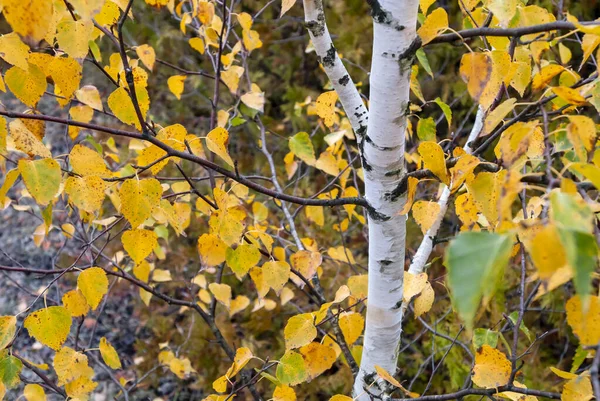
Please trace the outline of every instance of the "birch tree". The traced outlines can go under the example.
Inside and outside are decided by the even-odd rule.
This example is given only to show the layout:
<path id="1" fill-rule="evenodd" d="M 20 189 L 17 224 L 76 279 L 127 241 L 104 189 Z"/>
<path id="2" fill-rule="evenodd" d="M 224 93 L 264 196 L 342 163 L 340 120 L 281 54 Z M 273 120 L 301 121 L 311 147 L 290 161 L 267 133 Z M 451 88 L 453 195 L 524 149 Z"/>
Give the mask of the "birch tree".
<path id="1" fill-rule="evenodd" d="M 0 237 L 0 399 L 93 399 L 97 395 L 121 400 L 148 399 L 256 400 L 447 400 L 503 397 L 510 400 L 561 399 L 567 401 L 600 399 L 600 313 L 598 253 L 600 166 L 597 137 L 600 85 L 597 63 L 600 29 L 593 12 L 570 2 L 485 1 L 384 0 L 350 1 L 320 0 L 247 2 L 235 0 L 0 0 L 4 29 L 0 42 L 2 106 L 0 110 L 1 212 L 7 240 Z M 17 251 L 5 248 L 22 232 Z M 18 255 L 43 255 L 39 264 Z"/>

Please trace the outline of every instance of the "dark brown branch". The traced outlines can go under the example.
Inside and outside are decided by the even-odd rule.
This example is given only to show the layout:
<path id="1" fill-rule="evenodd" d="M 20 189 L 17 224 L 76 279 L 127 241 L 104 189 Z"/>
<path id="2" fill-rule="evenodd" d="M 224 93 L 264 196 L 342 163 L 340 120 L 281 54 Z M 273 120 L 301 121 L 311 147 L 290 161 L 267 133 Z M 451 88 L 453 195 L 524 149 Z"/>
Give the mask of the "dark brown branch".
<path id="1" fill-rule="evenodd" d="M 482 27 L 463 30 L 456 33 L 443 34 L 437 37 L 425 45 L 427 46 L 438 43 L 447 43 L 459 40 L 482 36 L 507 37 L 519 37 L 531 34 L 548 32 L 558 30 L 574 30 L 578 28 L 573 23 L 566 21 L 555 21 L 555 22 L 516 28 L 498 28 Z M 598 23 L 594 21 L 582 22 L 581 25 L 593 25 Z"/>
<path id="2" fill-rule="evenodd" d="M 149 142 L 166 151 L 169 156 L 176 157 L 190 161 L 217 172 L 258 192 L 276 199 L 306 206 L 314 206 L 331 207 L 351 204 L 364 207 L 370 210 L 373 209 L 363 197 L 351 197 L 332 199 L 313 199 L 300 197 L 286 194 L 264 187 L 245 177 L 237 174 L 217 164 L 192 154 L 174 149 L 154 137 L 142 135 L 135 132 L 105 127 L 100 125 L 75 121 L 52 116 L 28 114 L 13 112 L 5 110 L 0 110 L 0 115 L 12 118 L 18 118 L 39 120 L 74 126 L 103 132 L 119 136 L 127 137 Z"/>

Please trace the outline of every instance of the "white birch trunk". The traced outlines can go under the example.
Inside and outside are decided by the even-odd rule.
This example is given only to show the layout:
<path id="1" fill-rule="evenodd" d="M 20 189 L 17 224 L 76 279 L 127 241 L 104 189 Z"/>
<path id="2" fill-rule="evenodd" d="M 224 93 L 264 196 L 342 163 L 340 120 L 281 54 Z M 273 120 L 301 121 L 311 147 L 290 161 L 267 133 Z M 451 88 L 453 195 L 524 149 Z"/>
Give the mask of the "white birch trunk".
<path id="1" fill-rule="evenodd" d="M 418 0 L 375 0 L 370 2 L 373 9 L 374 31 L 372 65 L 370 79 L 370 108 L 367 132 L 362 142 L 363 167 L 365 174 L 365 196 L 376 212 L 369 215 L 369 277 L 367 314 L 361 365 L 354 386 L 356 400 L 364 401 L 372 399 L 365 391 L 378 396 L 383 390 L 377 382 L 374 372 L 376 364 L 394 375 L 396 369 L 402 325 L 402 306 L 406 224 L 406 217 L 399 214 L 405 201 L 405 193 L 390 195 L 406 174 L 404 158 L 405 138 L 409 100 L 409 85 L 416 33 L 417 12 L 419 4 Z"/>
<path id="2" fill-rule="evenodd" d="M 403 282 L 405 249 L 406 217 L 399 214 L 405 201 L 405 191 L 397 191 L 405 175 L 404 150 L 409 100 L 409 90 L 411 66 L 415 51 L 418 0 L 367 0 L 372 9 L 374 28 L 372 67 L 370 78 L 370 110 L 367 116 L 367 110 L 355 86 L 337 54 L 326 25 L 322 0 L 303 0 L 306 24 L 317 55 L 336 91 L 357 136 L 365 175 L 365 196 L 371 207 L 369 213 L 369 282 L 367 315 L 361 366 L 356 378 L 354 390 L 357 401 L 371 400 L 364 388 L 374 395 L 382 394 L 382 387 L 375 382 L 375 365 L 381 366 L 391 373 L 395 373 L 401 333 Z"/>

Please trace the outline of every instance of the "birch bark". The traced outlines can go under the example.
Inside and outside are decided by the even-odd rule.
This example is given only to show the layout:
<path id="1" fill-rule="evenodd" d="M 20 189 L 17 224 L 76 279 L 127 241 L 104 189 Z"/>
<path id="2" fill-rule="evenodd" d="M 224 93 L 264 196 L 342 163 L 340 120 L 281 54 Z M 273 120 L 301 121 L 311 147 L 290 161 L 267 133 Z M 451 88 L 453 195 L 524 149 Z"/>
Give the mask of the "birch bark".
<path id="1" fill-rule="evenodd" d="M 406 226 L 406 217 L 399 214 L 405 202 L 405 192 L 399 195 L 391 191 L 399 185 L 406 173 L 404 155 L 409 99 L 409 88 L 412 60 L 419 43 L 416 34 L 417 13 L 419 4 L 418 0 L 372 0 L 371 4 L 374 24 L 373 53 L 370 80 L 370 107 L 368 128 L 362 143 L 362 158 L 365 175 L 365 197 L 375 211 L 369 214 L 369 281 L 367 314 L 361 366 L 354 385 L 354 394 L 358 401 L 371 400 L 369 393 L 378 396 L 384 390 L 375 379 L 375 365 L 380 366 L 394 375 L 396 369 L 402 325 L 402 305 Z"/>
<path id="2" fill-rule="evenodd" d="M 338 56 L 327 28 L 322 0 L 303 0 L 306 24 L 317 55 L 336 91 L 357 136 L 365 176 L 365 196 L 370 205 L 369 212 L 369 281 L 367 313 L 361 366 L 354 384 L 355 401 L 371 400 L 370 394 L 378 396 L 385 390 L 375 379 L 375 365 L 380 366 L 393 374 L 396 369 L 402 322 L 402 304 L 406 224 L 406 217 L 399 214 L 405 202 L 405 192 L 397 190 L 406 173 L 404 158 L 405 138 L 409 100 L 411 66 L 414 54 L 420 44 L 416 34 L 419 0 L 368 0 L 371 7 L 374 25 L 373 52 L 370 80 L 370 108 L 368 112 L 353 82 Z"/>

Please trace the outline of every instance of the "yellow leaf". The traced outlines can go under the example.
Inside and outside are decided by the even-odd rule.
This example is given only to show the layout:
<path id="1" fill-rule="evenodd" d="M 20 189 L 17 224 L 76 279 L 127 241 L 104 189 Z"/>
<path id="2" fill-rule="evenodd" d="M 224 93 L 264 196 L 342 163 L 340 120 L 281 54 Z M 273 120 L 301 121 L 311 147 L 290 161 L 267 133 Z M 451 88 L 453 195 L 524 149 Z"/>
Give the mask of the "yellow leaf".
<path id="1" fill-rule="evenodd" d="M 316 342 L 312 342 L 306 345 L 305 345 L 299 349 L 300 354 L 302 355 L 305 361 L 305 365 L 308 372 L 308 380 L 311 380 L 319 376 L 324 372 L 332 367 L 337 358 L 336 352 L 332 347 Z"/>
<path id="2" fill-rule="evenodd" d="M 561 42 L 559 44 L 558 43 L 560 59 L 562 64 L 568 64 L 572 57 L 572 53 L 570 49 Z"/>
<path id="3" fill-rule="evenodd" d="M 21 101 L 28 106 L 35 107 L 38 102 L 45 92 L 47 84 L 44 72 L 38 67 L 30 63 L 27 71 L 16 66 L 12 67 L 6 72 L 4 77 L 6 84 L 11 92 Z"/>
<path id="4" fill-rule="evenodd" d="M 576 295 L 567 301 L 566 305 L 567 321 L 574 333 L 579 338 L 581 345 L 588 346 L 592 346 L 597 345 L 600 341 L 600 297 L 596 296 L 589 296 L 589 300 L 586 300 L 586 309 L 579 295 Z"/>
<path id="5" fill-rule="evenodd" d="M 265 98 L 264 94 L 256 84 L 252 84 L 252 90 L 244 95 L 240 98 L 243 103 L 250 108 L 256 110 L 260 112 L 264 111 Z"/>
<path id="6" fill-rule="evenodd" d="M 18 67 L 25 71 L 29 70 L 29 65 L 28 61 L 30 48 L 22 42 L 18 34 L 14 32 L 0 36 L 0 57 L 10 64 Z"/>
<path id="7" fill-rule="evenodd" d="M 227 148 L 229 137 L 228 131 L 221 127 L 217 127 L 208 133 L 206 140 L 206 144 L 208 149 L 222 158 L 229 166 L 234 167 L 234 163 L 232 159 L 229 155 Z"/>
<path id="8" fill-rule="evenodd" d="M 480 136 L 486 136 L 490 134 L 494 129 L 506 116 L 509 113 L 515 108 L 516 98 L 512 98 L 505 101 L 489 113 L 485 119 L 483 131 L 481 132 Z"/>
<path id="9" fill-rule="evenodd" d="M 486 344 L 476 351 L 475 364 L 473 371 L 472 380 L 477 386 L 485 388 L 496 388 L 507 384 L 510 377 L 511 369 L 511 363 L 502 352 Z"/>
<path id="10" fill-rule="evenodd" d="M 152 280 L 156 282 L 167 282 L 172 281 L 172 277 L 171 276 L 170 271 L 162 269 L 154 269 L 152 273 Z"/>
<path id="11" fill-rule="evenodd" d="M 576 374 L 564 371 L 561 370 L 551 366 L 550 369 L 553 373 L 560 377 L 564 379 L 570 380 L 579 377 Z"/>
<path id="12" fill-rule="evenodd" d="M 407 187 L 407 198 L 403 208 L 399 213 L 400 215 L 404 215 L 408 213 L 410 210 L 412 206 L 414 199 L 414 197 L 416 193 L 417 185 L 419 181 L 417 178 L 413 177 L 408 177 Z"/>
<path id="13" fill-rule="evenodd" d="M 105 1 L 103 0 L 70 0 L 70 3 L 81 17 L 82 19 L 87 20 L 92 18 L 99 13 L 102 8 Z"/>
<path id="14" fill-rule="evenodd" d="M 499 25 L 504 28 L 508 27 L 510 21 L 514 16 L 517 10 L 518 0 L 489 0 L 486 5 L 487 7 L 499 21 Z"/>
<path id="15" fill-rule="evenodd" d="M 534 92 L 538 91 L 542 89 L 557 75 L 564 71 L 564 67 L 560 65 L 556 64 L 549 64 L 541 69 L 533 78 L 532 85 L 532 89 Z"/>
<path id="16" fill-rule="evenodd" d="M 155 51 L 150 45 L 145 44 L 136 47 L 136 53 L 139 58 L 142 62 L 148 69 L 152 71 L 156 58 Z"/>
<path id="17" fill-rule="evenodd" d="M 296 401 L 296 394 L 294 390 L 290 387 L 285 385 L 278 385 L 275 389 L 273 393 L 272 401 Z"/>
<path id="18" fill-rule="evenodd" d="M 459 159 L 455 166 L 450 169 L 451 183 L 451 190 L 453 191 L 459 188 L 471 174 L 475 168 L 479 165 L 480 161 L 478 158 L 469 154 L 463 154 Z"/>
<path id="19" fill-rule="evenodd" d="M 324 225 L 324 219 L 323 208 L 320 206 L 306 206 L 304 209 L 306 215 L 308 219 L 316 224 L 321 227 Z"/>
<path id="20" fill-rule="evenodd" d="M 227 248 L 226 253 L 226 260 L 228 265 L 240 280 L 247 274 L 249 270 L 259 262 L 261 256 L 258 248 L 253 245 L 247 244 L 242 244 L 235 249 Z"/>
<path id="21" fill-rule="evenodd" d="M 505 51 L 498 51 L 494 50 L 489 53 L 489 58 L 492 63 L 492 71 L 486 86 L 479 98 L 479 102 L 486 111 L 494 102 L 503 84 L 508 84 L 510 81 L 509 73 L 511 68 L 511 56 Z"/>
<path id="22" fill-rule="evenodd" d="M 440 33 L 444 31 L 448 28 L 448 16 L 446 12 L 443 8 L 439 7 L 429 14 L 417 32 L 421 39 L 423 46 L 431 41 Z"/>
<path id="23" fill-rule="evenodd" d="M 345 312 L 339 315 L 339 325 L 345 339 L 348 345 L 354 344 L 358 339 L 362 333 L 364 328 L 364 319 L 360 313 L 354 312 Z"/>
<path id="24" fill-rule="evenodd" d="M 187 134 L 186 128 L 180 124 L 174 124 L 161 129 L 158 133 L 156 137 L 158 140 L 176 150 L 181 151 L 185 151 L 185 141 Z M 167 152 L 155 145 L 151 145 L 143 150 L 138 157 L 138 163 L 143 166 L 153 163 L 160 158 L 166 155 Z M 150 170 L 154 175 L 158 174 L 167 164 L 169 160 L 167 159 L 153 165 Z"/>
<path id="25" fill-rule="evenodd" d="M 571 380 L 564 384 L 561 399 L 563 401 L 588 401 L 594 398 L 592 385 L 589 376 L 583 374 Z"/>
<path id="26" fill-rule="evenodd" d="M 244 46 L 248 52 L 262 47 L 263 43 L 260 39 L 258 31 L 253 30 L 243 30 L 242 37 Z"/>
<path id="27" fill-rule="evenodd" d="M 85 58 L 88 52 L 88 42 L 91 40 L 94 29 L 93 21 L 89 20 L 85 21 L 83 20 L 75 21 L 66 19 L 58 24 L 57 28 L 56 39 L 60 48 L 66 52 L 70 57 L 78 59 Z"/>
<path id="28" fill-rule="evenodd" d="M 94 371 L 88 366 L 88 360 L 87 356 L 68 347 L 63 347 L 54 355 L 53 366 L 58 378 L 58 385 L 60 386 L 77 379 L 82 376 L 92 377 L 94 375 Z"/>
<path id="29" fill-rule="evenodd" d="M 205 44 L 201 37 L 194 37 L 189 39 L 189 44 L 193 49 L 197 51 L 201 54 L 204 54 L 205 50 Z"/>
<path id="30" fill-rule="evenodd" d="M 461 59 L 460 70 L 460 74 L 462 78 L 467 84 L 467 88 L 469 93 L 474 100 L 479 100 L 491 77 L 493 66 L 491 58 L 485 53 L 465 53 Z"/>
<path id="31" fill-rule="evenodd" d="M 97 176 L 89 176 L 85 177 L 69 177 L 66 182 L 65 187 L 65 192 L 69 197 L 69 202 L 80 209 L 89 213 L 94 213 L 101 209 L 105 196 L 105 191 L 108 185 L 103 179 Z"/>
<path id="32" fill-rule="evenodd" d="M 529 123 L 525 123 L 521 122 L 514 124 L 504 131 L 494 151 L 497 158 L 502 159 L 503 165 L 512 169 L 520 169 L 527 158 L 541 157 L 543 155 L 544 143 L 544 137 L 541 128 L 537 126 L 537 120 Z"/>
<path id="33" fill-rule="evenodd" d="M 110 177 L 112 174 L 108 169 L 101 155 L 96 151 L 79 144 L 74 146 L 69 155 L 69 160 L 74 172 L 82 176 L 98 176 L 104 178 Z"/>
<path id="34" fill-rule="evenodd" d="M 135 126 L 139 130 L 141 126 L 132 101 L 126 89 L 122 87 L 118 87 L 109 97 L 107 102 L 110 109 L 120 121 L 126 124 Z M 147 106 L 143 106 L 143 100 L 148 98 L 146 88 L 136 86 L 136 95 L 140 105 L 140 109 L 144 118 L 145 114 L 143 110 L 147 110 Z"/>
<path id="35" fill-rule="evenodd" d="M 148 5 L 159 8 L 165 6 L 169 3 L 169 0 L 145 0 Z"/>
<path id="36" fill-rule="evenodd" d="M 250 299 L 248 297 L 241 295 L 240 295 L 231 301 L 229 313 L 230 317 L 243 310 L 248 307 L 250 303 Z"/>
<path id="37" fill-rule="evenodd" d="M 298 348 L 310 343 L 317 335 L 317 330 L 314 324 L 314 315 L 311 313 L 304 313 L 291 317 L 287 322 L 284 331 L 286 350 Z"/>
<path id="38" fill-rule="evenodd" d="M 331 127 L 335 120 L 336 115 L 335 110 L 335 105 L 338 99 L 337 91 L 330 91 L 321 94 L 317 99 L 315 105 L 316 109 L 316 113 L 322 118 L 324 122 L 327 127 Z"/>
<path id="39" fill-rule="evenodd" d="M 296 2 L 296 0 L 282 0 L 280 18 L 292 8 Z M 295 400 L 295 396 L 294 394 L 294 398 Z"/>
<path id="40" fill-rule="evenodd" d="M 65 391 L 70 399 L 87 399 L 89 394 L 97 387 L 97 383 L 92 380 L 92 376 L 87 376 L 83 375 L 65 385 Z"/>
<path id="41" fill-rule="evenodd" d="M 584 34 L 582 41 L 582 49 L 584 52 L 582 61 L 581 66 L 583 66 L 587 60 L 592 54 L 596 48 L 600 45 L 600 36 L 593 34 Z"/>
<path id="42" fill-rule="evenodd" d="M 175 75 L 168 78 L 167 82 L 169 89 L 175 96 L 178 100 L 181 99 L 181 94 L 183 93 L 184 89 L 184 84 L 186 77 L 185 75 Z"/>
<path id="43" fill-rule="evenodd" d="M 122 366 L 118 354 L 112 345 L 107 341 L 106 337 L 102 337 L 100 341 L 99 347 L 102 358 L 109 367 L 113 369 L 120 369 Z"/>
<path id="44" fill-rule="evenodd" d="M 424 289 L 421 292 L 419 296 L 414 300 L 414 311 L 415 317 L 418 317 L 425 313 L 429 311 L 433 305 L 435 297 L 435 293 L 430 283 L 426 282 Z"/>
<path id="45" fill-rule="evenodd" d="M 226 260 L 226 253 L 228 246 L 219 238 L 215 235 L 211 234 L 204 234 L 198 238 L 198 250 L 203 264 L 209 267 L 218 265 L 222 263 Z"/>
<path id="46" fill-rule="evenodd" d="M 231 93 L 237 93 L 238 88 L 240 79 L 244 72 L 244 68 L 240 66 L 232 66 L 227 70 L 222 72 L 221 77 L 223 81 L 229 89 Z"/>
<path id="47" fill-rule="evenodd" d="M 61 182 L 61 170 L 59 164 L 53 159 L 48 158 L 31 161 L 20 159 L 18 163 L 18 167 L 27 189 L 39 205 L 46 205 L 55 197 L 59 190 Z"/>
<path id="48" fill-rule="evenodd" d="M 413 204 L 412 210 L 412 215 L 415 220 L 421 229 L 422 233 L 426 234 L 429 229 L 433 224 L 437 217 L 440 212 L 440 206 L 437 202 L 429 201 L 418 201 Z"/>
<path id="49" fill-rule="evenodd" d="M 497 173 L 481 172 L 473 180 L 467 183 L 467 187 L 479 212 L 483 214 L 492 227 L 495 227 L 502 215 L 503 210 L 500 210 L 500 201 L 504 194 L 510 198 L 511 194 L 503 192 L 503 188 L 507 173 L 505 169 Z"/>
<path id="50" fill-rule="evenodd" d="M 50 307 L 38 310 L 30 314 L 24 321 L 24 327 L 28 330 L 29 334 L 41 343 L 55 350 L 59 350 L 68 337 L 72 322 L 71 314 L 66 308 L 58 306 L 52 306 Z"/>
<path id="51" fill-rule="evenodd" d="M 87 269 L 80 273 L 77 282 L 78 288 L 84 296 L 92 309 L 96 310 L 105 294 L 108 292 L 108 279 L 104 270 L 98 267 L 93 267 Z"/>
<path id="52" fill-rule="evenodd" d="M 353 401 L 353 398 L 343 395 L 334 395 L 328 400 L 331 401 Z"/>
<path id="53" fill-rule="evenodd" d="M 225 306 L 229 311 L 231 302 L 232 294 L 230 285 L 215 283 L 211 283 L 208 287 L 212 294 L 214 295 L 215 299 Z"/>
<path id="54" fill-rule="evenodd" d="M 22 36 L 30 38 L 32 42 L 36 43 L 43 40 L 50 28 L 53 14 L 53 2 L 46 0 L 33 0 L 29 1 L 9 0 L 3 0 L 2 3 L 3 8 L 2 13 L 14 31 Z"/>
<path id="55" fill-rule="evenodd" d="M 318 252 L 313 252 L 305 250 L 302 250 L 297 252 L 290 256 L 290 262 L 293 268 L 301 274 L 305 278 L 309 280 L 313 278 L 316 275 L 318 267 L 320 266 L 322 261 L 322 255 Z M 294 275 L 292 277 L 293 281 L 299 285 L 303 286 L 303 281 Z"/>
<path id="56" fill-rule="evenodd" d="M 570 104 L 577 106 L 581 106 L 587 104 L 587 100 L 576 90 L 568 87 L 562 86 L 552 88 L 553 92 L 560 98 Z"/>
<path id="57" fill-rule="evenodd" d="M 449 176 L 446 167 L 445 158 L 444 153 L 440 145 L 432 141 L 428 141 L 420 144 L 418 148 L 418 152 L 421 157 L 424 164 L 424 168 L 428 169 L 445 184 L 449 185 Z"/>
<path id="58" fill-rule="evenodd" d="M 510 69 L 508 74 L 511 78 L 510 85 L 523 97 L 526 88 L 529 84 L 531 80 L 531 67 L 530 62 L 516 61 L 511 63 Z"/>
<path id="59" fill-rule="evenodd" d="M 77 100 L 94 109 L 99 111 L 103 111 L 102 101 L 98 90 L 95 86 L 89 85 L 85 85 L 76 91 L 75 94 Z"/>
<path id="60" fill-rule="evenodd" d="M 97 12 L 94 19 L 95 19 L 96 23 L 102 26 L 109 27 L 117 23 L 120 16 L 120 12 L 119 7 L 116 2 L 109 0 L 97 0 L 93 12 Z M 100 30 L 96 30 L 93 36 L 99 35 Z M 98 8 L 100 9 L 98 13 Z M 116 0 L 117 2 L 120 0 Z"/>
<path id="61" fill-rule="evenodd" d="M 134 178 L 126 180 L 121 187 L 119 193 L 121 204 L 121 212 L 126 219 L 130 222 L 132 227 L 136 228 L 148 218 L 151 216 L 153 209 L 159 206 L 162 192 L 162 188 L 159 181 L 153 178 L 139 180 Z"/>
<path id="62" fill-rule="evenodd" d="M 17 320 L 15 316 L 0 316 L 0 350 L 2 350 L 11 343 L 13 339 L 16 332 L 16 326 Z"/>
<path id="63" fill-rule="evenodd" d="M 267 285 L 273 289 L 277 294 L 279 294 L 288 280 L 290 276 L 290 268 L 289 264 L 284 261 L 270 261 L 265 263 L 262 267 L 263 277 Z"/>
<path id="64" fill-rule="evenodd" d="M 430 7 L 434 2 L 435 4 L 435 0 L 420 0 L 419 4 L 421 11 L 423 15 L 427 15 L 427 13 Z"/>
<path id="65" fill-rule="evenodd" d="M 89 310 L 89 306 L 86 299 L 80 291 L 75 289 L 65 293 L 62 298 L 62 302 L 64 306 L 74 317 L 85 316 Z"/>
<path id="66" fill-rule="evenodd" d="M 567 136 L 574 148 L 576 154 L 580 161 L 587 161 L 587 153 L 591 152 L 596 139 L 596 132 L 595 125 L 592 119 L 583 115 L 570 115 L 568 117 L 570 122 L 567 128 Z"/>
<path id="67" fill-rule="evenodd" d="M 129 230 L 123 233 L 121 240 L 126 251 L 135 263 L 138 264 L 147 257 L 158 244 L 157 239 L 157 235 L 152 231 L 140 229 L 135 229 L 133 230 Z"/>
<path id="68" fill-rule="evenodd" d="M 561 241 L 557 230 L 554 225 L 547 225 L 538 230 L 531 230 L 534 232 L 529 236 L 525 235 L 522 239 L 533 262 L 538 272 L 540 279 L 548 281 L 557 270 L 568 264 L 564 248 Z"/>
<path id="69" fill-rule="evenodd" d="M 55 93 L 62 97 L 56 99 L 60 106 L 65 106 L 73 96 L 75 92 L 79 87 L 82 71 L 82 66 L 74 59 L 70 57 L 55 57 L 48 67 L 48 72 L 54 82 L 55 88 Z"/>
<path id="70" fill-rule="evenodd" d="M 27 384 L 24 389 L 23 395 L 27 401 L 46 401 L 46 396 L 43 387 L 37 384 Z"/>
<path id="71" fill-rule="evenodd" d="M 403 298 L 405 302 L 411 301 L 414 297 L 420 294 L 426 286 L 428 277 L 426 273 L 421 273 L 416 275 L 408 272 L 404 272 L 404 283 Z"/>

